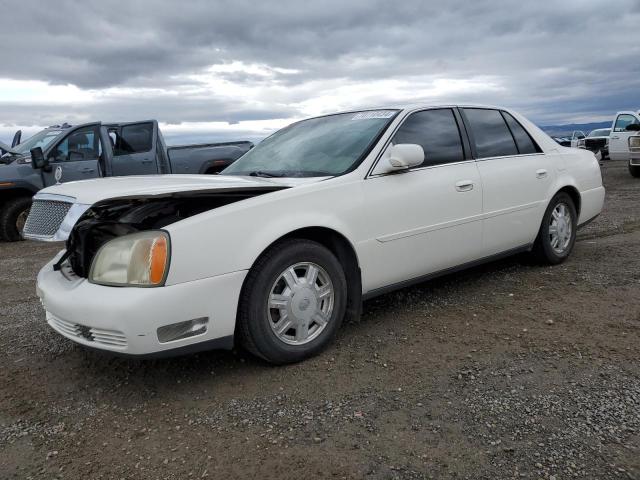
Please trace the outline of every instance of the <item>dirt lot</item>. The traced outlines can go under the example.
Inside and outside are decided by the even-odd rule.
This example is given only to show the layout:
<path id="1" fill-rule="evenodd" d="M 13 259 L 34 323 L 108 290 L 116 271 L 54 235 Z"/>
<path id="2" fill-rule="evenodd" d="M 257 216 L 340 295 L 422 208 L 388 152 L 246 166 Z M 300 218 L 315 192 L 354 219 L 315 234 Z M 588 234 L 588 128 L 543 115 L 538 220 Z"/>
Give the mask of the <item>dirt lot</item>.
<path id="1" fill-rule="evenodd" d="M 242 353 L 216 352 L 159 361 L 128 361 L 86 351 L 49 330 L 34 292 L 36 271 L 60 247 L 30 243 L 0 244 L 0 478 L 179 478 L 367 478 L 376 479 L 399 478 L 556 478 L 640 479 L 640 181 L 631 178 L 623 164 L 608 162 L 604 168 L 607 199 L 605 214 L 581 232 L 574 254 L 566 264 L 552 268 L 532 266 L 518 257 L 380 297 L 365 304 L 362 322 L 345 325 L 335 345 L 319 357 L 291 367 L 270 367 Z"/>

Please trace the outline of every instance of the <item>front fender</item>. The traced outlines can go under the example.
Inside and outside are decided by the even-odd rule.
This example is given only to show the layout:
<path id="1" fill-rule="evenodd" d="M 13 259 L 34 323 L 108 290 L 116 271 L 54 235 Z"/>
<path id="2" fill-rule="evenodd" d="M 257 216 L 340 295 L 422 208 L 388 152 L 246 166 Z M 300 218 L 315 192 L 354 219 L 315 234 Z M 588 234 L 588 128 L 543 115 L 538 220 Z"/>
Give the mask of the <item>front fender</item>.
<path id="1" fill-rule="evenodd" d="M 171 237 L 172 258 L 167 284 L 175 284 L 243 270 L 248 270 L 265 249 L 279 239 L 295 230 L 311 227 L 321 227 L 333 230 L 348 239 L 358 254 L 357 232 L 364 231 L 364 219 L 361 214 L 362 193 L 356 184 L 344 184 L 330 185 L 328 181 L 326 186 L 297 187 L 237 203 L 223 209 L 203 213 L 165 227 Z"/>

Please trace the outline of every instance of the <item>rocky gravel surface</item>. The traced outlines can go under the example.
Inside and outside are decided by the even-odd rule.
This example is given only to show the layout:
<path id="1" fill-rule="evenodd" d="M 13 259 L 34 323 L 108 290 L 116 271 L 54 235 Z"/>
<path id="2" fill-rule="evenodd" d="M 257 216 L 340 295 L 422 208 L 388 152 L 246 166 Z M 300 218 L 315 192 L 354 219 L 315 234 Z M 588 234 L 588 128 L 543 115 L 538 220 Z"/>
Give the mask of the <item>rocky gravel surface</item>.
<path id="1" fill-rule="evenodd" d="M 608 162 L 602 168 L 608 195 L 604 214 L 580 232 L 574 255 L 558 267 L 535 267 L 524 257 L 512 258 L 379 297 L 366 303 L 362 320 L 344 326 L 335 345 L 317 358 L 287 367 L 270 367 L 242 352 L 212 352 L 167 360 L 131 361 L 87 351 L 58 336 L 48 328 L 33 288 L 36 271 L 61 247 L 36 243 L 0 244 L 0 478 L 139 479 L 238 478 L 497 479 L 640 479 L 640 182 L 630 177 L 622 163 Z"/>

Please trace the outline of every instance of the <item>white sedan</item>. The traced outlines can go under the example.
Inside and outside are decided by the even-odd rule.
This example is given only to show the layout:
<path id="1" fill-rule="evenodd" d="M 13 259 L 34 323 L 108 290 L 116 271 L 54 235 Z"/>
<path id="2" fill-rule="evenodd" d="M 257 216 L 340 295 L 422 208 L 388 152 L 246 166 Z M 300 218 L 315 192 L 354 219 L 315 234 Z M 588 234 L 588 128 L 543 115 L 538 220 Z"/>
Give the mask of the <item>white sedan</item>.
<path id="1" fill-rule="evenodd" d="M 592 152 L 562 147 L 518 113 L 496 107 L 447 105 L 376 109 L 326 115 L 297 122 L 273 134 L 217 176 L 125 177 L 66 183 L 48 188 L 36 195 L 24 236 L 41 240 L 66 240 L 66 247 L 38 275 L 37 288 L 50 326 L 62 335 L 85 346 L 128 355 L 167 355 L 214 348 L 230 348 L 236 343 L 269 362 L 280 364 L 299 361 L 321 351 L 332 341 L 345 317 L 358 317 L 364 299 L 472 265 L 528 250 L 541 262 L 555 265 L 565 260 L 573 249 L 577 228 L 596 217 L 602 209 L 605 192 L 598 163 Z"/>

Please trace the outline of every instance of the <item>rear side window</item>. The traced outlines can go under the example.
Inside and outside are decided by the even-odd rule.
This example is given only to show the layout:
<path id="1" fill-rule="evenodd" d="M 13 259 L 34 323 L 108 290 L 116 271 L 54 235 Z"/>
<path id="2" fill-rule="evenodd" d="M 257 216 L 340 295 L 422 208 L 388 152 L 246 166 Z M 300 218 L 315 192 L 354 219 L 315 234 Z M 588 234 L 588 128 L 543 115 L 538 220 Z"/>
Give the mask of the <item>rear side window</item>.
<path id="1" fill-rule="evenodd" d="M 538 153 L 541 151 L 529 134 L 513 116 L 506 112 L 502 112 L 503 115 L 511 131 L 516 142 L 517 147 L 520 154 L 529 154 Z"/>
<path id="2" fill-rule="evenodd" d="M 115 144 L 114 156 L 148 152 L 152 148 L 153 140 L 153 123 L 140 123 L 142 124 L 124 125 L 119 132 L 115 130 L 110 131 L 110 135 Z"/>
<path id="3" fill-rule="evenodd" d="M 435 109 L 414 113 L 407 118 L 396 133 L 392 140 L 393 144 L 417 144 L 423 147 L 425 154 L 425 161 L 418 168 L 427 166 L 464 161 L 465 160 L 460 131 L 456 119 L 451 109 Z"/>
<path id="4" fill-rule="evenodd" d="M 469 122 L 475 142 L 477 154 L 478 158 L 482 158 L 502 156 L 517 155 L 518 151 L 513 137 L 500 112 L 496 110 L 484 109 L 464 109 L 465 114 Z"/>

